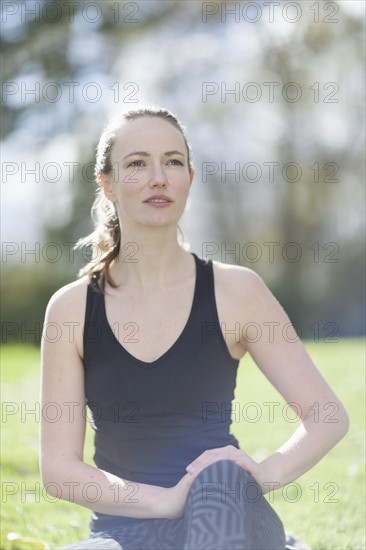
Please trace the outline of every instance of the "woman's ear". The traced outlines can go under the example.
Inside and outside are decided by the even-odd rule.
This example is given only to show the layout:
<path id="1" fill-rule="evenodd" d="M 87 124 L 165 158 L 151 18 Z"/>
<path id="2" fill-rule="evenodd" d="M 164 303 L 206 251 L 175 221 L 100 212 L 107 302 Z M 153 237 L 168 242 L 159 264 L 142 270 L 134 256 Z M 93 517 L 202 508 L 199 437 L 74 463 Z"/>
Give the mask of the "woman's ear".
<path id="1" fill-rule="evenodd" d="M 191 171 L 189 177 L 190 179 L 190 185 L 192 184 L 195 173 L 193 170 L 192 173 Z"/>
<path id="2" fill-rule="evenodd" d="M 107 199 L 113 202 L 116 202 L 116 198 L 111 185 L 110 178 L 101 172 L 99 172 L 97 176 L 98 185 L 102 190 Z"/>

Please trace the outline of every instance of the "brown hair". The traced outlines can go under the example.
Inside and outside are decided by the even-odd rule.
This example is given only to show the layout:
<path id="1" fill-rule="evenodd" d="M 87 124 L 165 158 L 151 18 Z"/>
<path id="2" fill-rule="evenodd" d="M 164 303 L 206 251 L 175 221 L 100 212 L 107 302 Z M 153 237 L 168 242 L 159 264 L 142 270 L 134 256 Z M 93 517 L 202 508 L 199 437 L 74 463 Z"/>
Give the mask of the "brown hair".
<path id="1" fill-rule="evenodd" d="M 92 258 L 87 265 L 80 269 L 78 277 L 87 275 L 90 282 L 99 280 L 99 285 L 94 285 L 103 294 L 106 280 L 113 288 L 117 287 L 110 274 L 109 269 L 111 262 L 118 256 L 121 240 L 121 228 L 115 204 L 108 199 L 98 184 L 95 199 L 91 209 L 91 215 L 95 228 L 93 232 L 87 236 L 78 240 L 74 249 L 89 245 L 92 249 Z M 95 171 L 95 175 L 97 182 L 100 174 L 109 175 L 112 170 L 111 153 L 119 131 L 125 124 L 142 117 L 158 117 L 170 123 L 181 132 L 187 149 L 188 165 L 189 172 L 193 173 L 192 154 L 190 146 L 185 135 L 185 129 L 178 119 L 172 113 L 165 109 L 154 107 L 144 107 L 146 108 L 133 109 L 119 115 L 111 120 L 102 133 L 97 149 Z"/>

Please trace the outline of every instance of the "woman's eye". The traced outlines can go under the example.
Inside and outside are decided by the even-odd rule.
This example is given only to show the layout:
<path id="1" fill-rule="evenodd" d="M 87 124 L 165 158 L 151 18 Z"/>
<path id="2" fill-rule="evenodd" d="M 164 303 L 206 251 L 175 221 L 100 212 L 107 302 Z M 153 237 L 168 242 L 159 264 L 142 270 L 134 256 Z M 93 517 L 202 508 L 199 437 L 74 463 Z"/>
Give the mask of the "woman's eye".
<path id="1" fill-rule="evenodd" d="M 172 163 L 174 165 L 179 165 L 183 166 L 183 163 L 178 159 L 171 159 L 167 162 L 170 163 Z"/>
<path id="2" fill-rule="evenodd" d="M 139 167 L 143 166 L 143 161 L 141 160 L 137 160 L 133 161 L 132 160 L 129 164 L 128 162 L 127 168 L 132 167 Z"/>

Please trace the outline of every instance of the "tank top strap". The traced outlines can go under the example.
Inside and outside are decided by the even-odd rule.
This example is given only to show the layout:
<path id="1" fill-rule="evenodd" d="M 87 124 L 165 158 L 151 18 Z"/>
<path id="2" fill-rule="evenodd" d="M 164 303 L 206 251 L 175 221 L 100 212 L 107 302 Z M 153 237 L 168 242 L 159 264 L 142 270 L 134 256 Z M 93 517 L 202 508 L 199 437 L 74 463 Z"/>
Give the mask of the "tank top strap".
<path id="1" fill-rule="evenodd" d="M 101 333 L 103 329 L 100 323 L 100 314 L 102 305 L 103 295 L 98 289 L 98 274 L 94 274 L 87 286 L 86 304 L 84 321 L 83 338 L 84 360 L 84 364 L 87 360 L 89 351 L 89 342 L 95 341 Z"/>
<path id="2" fill-rule="evenodd" d="M 211 259 L 207 260 L 202 259 L 196 256 L 196 254 L 192 253 L 196 260 L 197 272 L 197 296 L 199 296 L 200 304 L 204 311 L 201 310 L 201 314 L 203 319 L 209 320 L 219 326 L 219 321 L 216 303 L 214 281 L 213 264 Z"/>

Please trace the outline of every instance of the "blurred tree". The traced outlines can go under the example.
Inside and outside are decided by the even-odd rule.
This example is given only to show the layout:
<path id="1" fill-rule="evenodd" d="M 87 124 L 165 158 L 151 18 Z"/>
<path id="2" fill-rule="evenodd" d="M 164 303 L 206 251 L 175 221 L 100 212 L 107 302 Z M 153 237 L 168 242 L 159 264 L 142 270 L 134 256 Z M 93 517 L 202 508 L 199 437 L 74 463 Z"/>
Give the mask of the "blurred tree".
<path id="1" fill-rule="evenodd" d="M 101 129 L 112 110 L 107 104 L 73 100 L 65 94 L 56 103 L 40 95 L 39 101 L 32 101 L 31 93 L 21 102 L 10 92 L 25 83 L 29 91 L 39 82 L 41 86 L 51 82 L 69 90 L 72 83 L 81 87 L 88 82 L 101 82 L 113 97 L 117 84 L 135 83 L 149 103 L 158 102 L 176 111 L 191 129 L 197 128 L 194 144 L 197 173 L 193 194 L 189 236 L 196 247 L 205 240 L 226 243 L 229 250 L 237 242 L 280 242 L 277 251 L 293 241 L 302 247 L 302 261 L 285 260 L 280 252 L 273 263 L 263 259 L 255 264 L 240 256 L 240 262 L 258 271 L 271 286 L 292 319 L 307 329 L 307 335 L 311 337 L 314 323 L 335 322 L 343 334 L 364 334 L 363 237 L 364 219 L 359 207 L 364 199 L 363 175 L 363 56 L 363 20 L 342 9 L 338 13 L 338 24 L 325 22 L 325 11 L 315 24 L 313 11 L 304 9 L 301 21 L 292 27 L 281 19 L 270 25 L 264 15 L 256 25 L 228 16 L 224 25 L 219 9 L 206 23 L 202 18 L 202 3 L 171 1 L 107 1 L 92 3 L 82 0 L 70 8 L 68 4 L 44 0 L 40 2 L 18 2 L 18 14 L 12 17 L 4 12 L 11 3 L 2 3 L 3 23 L 0 37 L 2 49 L 2 72 L 6 94 L 3 104 L 1 135 L 4 141 L 29 127 L 39 155 L 58 136 L 71 136 L 77 165 L 73 180 L 64 184 L 71 194 L 67 215 L 61 223 L 49 215 L 44 224 L 43 242 L 72 243 L 92 229 L 90 215 L 95 186 L 91 174 L 95 148 Z M 5 276 L 3 317 L 8 322 L 39 322 L 50 294 L 61 285 L 73 279 L 83 260 L 80 251 L 71 262 L 66 255 L 57 263 L 41 261 L 36 265 L 6 263 L 3 270 Z M 280 170 L 271 184 L 265 171 L 260 182 L 233 182 L 219 171 L 203 183 L 202 165 L 206 161 L 232 166 L 236 163 L 277 161 L 281 168 L 291 161 L 300 165 L 303 171 L 301 181 L 284 181 Z M 202 87 L 204 81 L 231 88 L 238 82 L 277 82 L 275 102 L 234 101 L 232 94 L 223 101 L 220 93 L 203 102 Z M 302 91 L 301 101 L 294 102 L 281 100 L 281 86 L 295 81 Z M 113 106 L 124 109 L 139 105 L 128 100 L 129 87 Z M 329 81 L 338 85 L 337 104 L 325 103 L 333 87 L 323 89 Z M 44 186 L 53 211 L 58 209 L 56 189 Z M 338 262 L 328 262 L 332 249 L 323 246 L 333 242 L 339 246 Z M 16 286 L 23 278 L 28 292 L 26 302 Z M 41 17 L 30 15 L 38 3 Z M 228 8 L 237 6 L 238 2 L 226 2 Z M 200 214 L 204 202 L 206 215 Z M 24 5 L 30 12 L 24 17 Z M 235 262 L 229 254 L 226 261 Z"/>

